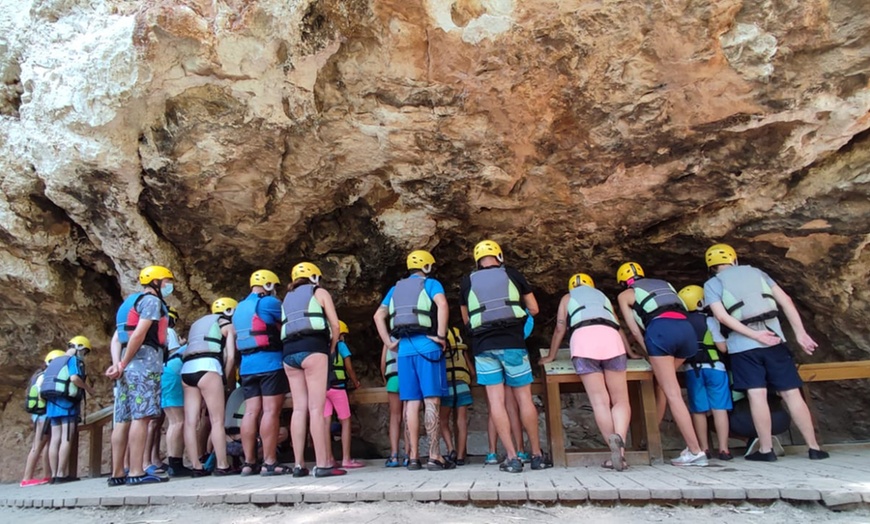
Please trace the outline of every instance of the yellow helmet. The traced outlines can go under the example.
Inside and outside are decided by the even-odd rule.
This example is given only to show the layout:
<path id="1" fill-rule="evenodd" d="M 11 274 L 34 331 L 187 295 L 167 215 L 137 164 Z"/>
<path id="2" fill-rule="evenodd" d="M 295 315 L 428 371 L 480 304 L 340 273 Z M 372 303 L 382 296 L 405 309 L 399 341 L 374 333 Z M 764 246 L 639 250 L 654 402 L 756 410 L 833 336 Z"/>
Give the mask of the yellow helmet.
<path id="1" fill-rule="evenodd" d="M 166 309 L 168 309 L 168 317 L 175 322 L 179 321 L 179 316 L 178 312 L 176 308 L 172 306 L 170 306 Z"/>
<path id="2" fill-rule="evenodd" d="M 314 264 L 310 262 L 301 262 L 293 267 L 291 274 L 291 280 L 294 281 L 301 278 L 307 278 L 313 283 L 317 284 L 322 276 L 321 270 Z"/>
<path id="3" fill-rule="evenodd" d="M 683 301 L 690 312 L 703 308 L 704 294 L 703 288 L 697 285 L 690 285 L 681 289 L 678 293 L 679 296 Z"/>
<path id="4" fill-rule="evenodd" d="M 347 324 L 343 321 L 339 321 L 339 333 L 342 334 L 349 334 L 349 330 Z"/>
<path id="5" fill-rule="evenodd" d="M 145 285 L 149 284 L 155 280 L 160 280 L 168 278 L 174 279 L 174 275 L 168 268 L 161 266 L 148 266 L 140 271 L 139 278 L 140 284 Z"/>
<path id="6" fill-rule="evenodd" d="M 427 274 L 431 271 L 435 261 L 434 257 L 428 251 L 422 250 L 415 250 L 408 255 L 407 260 L 407 269 L 411 270 L 416 269 L 422 270 L 423 272 Z"/>
<path id="7" fill-rule="evenodd" d="M 268 270 L 262 269 L 251 274 L 250 281 L 250 287 L 259 286 L 264 287 L 268 284 L 276 285 L 280 284 L 280 280 L 274 272 Z"/>
<path id="8" fill-rule="evenodd" d="M 91 344 L 88 338 L 80 335 L 76 336 L 69 340 L 68 345 L 69 349 L 76 349 L 77 351 L 83 349 L 91 350 L 92 348 Z"/>
<path id="9" fill-rule="evenodd" d="M 735 251 L 730 245 L 724 244 L 716 244 L 707 249 L 705 256 L 706 262 L 708 268 L 718 265 L 726 264 L 730 265 L 736 262 L 737 258 L 737 255 Z"/>
<path id="10" fill-rule="evenodd" d="M 637 262 L 626 262 L 620 266 L 616 274 L 618 284 L 626 283 L 629 280 L 645 276 L 643 269 Z"/>
<path id="11" fill-rule="evenodd" d="M 223 313 L 227 316 L 231 316 L 238 305 L 237 301 L 231 298 L 226 297 L 222 297 L 214 301 L 211 307 L 212 314 L 219 314 Z"/>
<path id="12" fill-rule="evenodd" d="M 46 355 L 44 360 L 46 364 L 48 364 L 53 360 L 56 358 L 61 357 L 67 355 L 64 351 L 57 349 L 53 350 L 52 350 Z"/>
<path id="13" fill-rule="evenodd" d="M 568 282 L 568 287 L 569 291 L 574 289 L 582 285 L 585 285 L 590 287 L 595 288 L 594 282 L 592 278 L 587 274 L 583 273 L 578 273 L 572 276 L 571 276 Z"/>
<path id="14" fill-rule="evenodd" d="M 473 254 L 475 262 L 477 262 L 482 258 L 488 256 L 495 256 L 499 262 L 503 262 L 504 259 L 502 250 L 499 245 L 499 244 L 491 240 L 485 240 L 480 242 L 475 246 Z"/>
<path id="15" fill-rule="evenodd" d="M 448 330 L 447 336 L 448 347 L 455 348 L 465 344 L 462 339 L 459 328 L 453 327 Z"/>

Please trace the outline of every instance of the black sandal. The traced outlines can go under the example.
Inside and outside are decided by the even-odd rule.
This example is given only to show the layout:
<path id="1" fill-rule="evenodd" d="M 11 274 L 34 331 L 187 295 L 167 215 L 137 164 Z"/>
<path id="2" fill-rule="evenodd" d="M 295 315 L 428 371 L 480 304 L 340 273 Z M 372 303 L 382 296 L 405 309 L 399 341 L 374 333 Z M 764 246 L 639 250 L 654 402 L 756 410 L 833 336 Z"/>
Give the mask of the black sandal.
<path id="1" fill-rule="evenodd" d="M 215 468 L 213 472 L 213 475 L 218 476 L 228 476 L 237 473 L 232 467 L 229 467 L 225 468 Z"/>
<path id="2" fill-rule="evenodd" d="M 271 464 L 264 463 L 260 470 L 260 476 L 270 476 L 283 475 L 288 473 L 289 469 L 283 465 L 277 463 Z"/>
<path id="3" fill-rule="evenodd" d="M 258 466 L 256 463 L 252 463 L 244 462 L 241 467 L 240 476 L 249 476 L 258 472 Z"/>

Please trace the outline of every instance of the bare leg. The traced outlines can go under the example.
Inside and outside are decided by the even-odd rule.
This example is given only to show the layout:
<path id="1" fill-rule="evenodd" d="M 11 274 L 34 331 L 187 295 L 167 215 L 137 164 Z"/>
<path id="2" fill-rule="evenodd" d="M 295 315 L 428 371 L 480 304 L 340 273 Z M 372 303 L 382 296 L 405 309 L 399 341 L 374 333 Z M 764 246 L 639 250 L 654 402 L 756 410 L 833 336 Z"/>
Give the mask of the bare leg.
<path id="1" fill-rule="evenodd" d="M 631 408 L 625 370 L 621 372 L 605 370 L 604 377 L 611 404 L 611 410 L 614 432 L 622 437 L 623 441 L 627 439 L 627 434 L 631 419 Z"/>
<path id="2" fill-rule="evenodd" d="M 433 460 L 444 461 L 440 451 L 440 397 L 429 397 L 424 399 L 425 413 L 425 426 L 430 445 L 429 454 L 429 461 Z"/>
<path id="3" fill-rule="evenodd" d="M 440 420 L 440 429 L 441 437 L 445 442 L 448 453 L 449 454 L 454 451 L 454 447 L 453 436 L 451 432 L 449 422 L 452 409 L 441 405 L 439 418 Z"/>
<path id="4" fill-rule="evenodd" d="M 218 373 L 207 372 L 200 380 L 197 386 L 207 407 L 211 427 L 210 438 L 216 458 L 217 468 L 226 470 L 229 466 L 226 453 L 225 410 L 224 390 L 222 378 Z"/>
<path id="5" fill-rule="evenodd" d="M 668 401 L 667 403 L 667 398 L 663 390 L 658 382 L 656 382 L 655 395 L 657 414 L 659 424 L 661 424 L 664 419 L 666 412 Z"/>
<path id="6" fill-rule="evenodd" d="M 529 438 L 529 442 L 533 456 L 538 456 L 542 455 L 539 436 L 538 417 L 538 413 L 531 396 L 531 385 L 526 385 L 520 387 L 512 388 L 520 413 L 520 417 L 524 429 Z"/>
<path id="7" fill-rule="evenodd" d="M 325 448 L 328 432 L 323 414 L 327 387 L 329 356 L 321 353 L 315 353 L 306 357 L 302 363 L 305 381 L 307 385 L 308 397 L 308 407 L 310 423 L 310 431 L 314 446 L 316 463 L 318 467 L 323 468 L 331 467 L 334 465 L 329 463 Z"/>
<path id="8" fill-rule="evenodd" d="M 128 443 L 129 441 L 129 475 L 133 477 L 143 476 L 145 473 L 142 461 L 143 460 L 148 427 L 151 417 L 144 418 L 131 421 Z"/>
<path id="9" fill-rule="evenodd" d="M 691 416 L 700 448 L 705 451 L 709 450 L 708 429 L 707 412 L 703 413 L 692 413 Z"/>
<path id="10" fill-rule="evenodd" d="M 326 440 L 326 447 L 327 461 L 331 464 L 335 464 L 336 461 L 334 455 L 332 448 L 332 438 L 331 431 L 329 431 L 329 427 L 331 424 L 331 416 L 329 417 L 324 416 L 324 424 L 327 428 L 325 440 Z M 342 442 L 342 449 L 343 447 L 343 440 Z M 343 430 L 342 435 L 343 437 Z"/>
<path id="11" fill-rule="evenodd" d="M 260 432 L 263 448 L 263 458 L 265 464 L 277 464 L 277 444 L 278 438 L 280 413 L 283 406 L 284 395 L 262 396 L 263 415 L 260 422 Z"/>
<path id="12" fill-rule="evenodd" d="M 456 431 L 456 443 L 457 457 L 460 459 L 466 459 L 467 451 L 468 421 L 468 406 L 462 406 L 457 408 Z"/>
<path id="13" fill-rule="evenodd" d="M 422 401 L 416 400 L 405 402 L 406 440 L 409 442 L 410 448 L 409 458 L 419 460 L 419 428 L 420 424 L 419 419 L 419 412 Z"/>
<path id="14" fill-rule="evenodd" d="M 49 460 L 50 464 L 51 478 L 59 477 L 59 467 L 58 469 L 59 459 L 60 445 L 62 437 L 62 425 L 51 425 L 51 433 L 49 447 Z"/>
<path id="15" fill-rule="evenodd" d="M 505 407 L 505 386 L 501 384 L 485 386 L 490 405 L 490 418 L 492 419 L 495 430 L 505 449 L 508 459 L 513 459 L 517 458 L 517 452 L 512 440 L 510 424 L 507 411 Z"/>
<path id="16" fill-rule="evenodd" d="M 588 373 L 580 375 L 581 380 L 593 410 L 593 413 L 596 423 L 605 443 L 610 435 L 615 433 L 613 419 L 611 409 L 611 400 L 605 384 L 603 373 Z"/>
<path id="17" fill-rule="evenodd" d="M 58 455 L 57 470 L 57 477 L 64 477 L 71 476 L 68 467 L 69 460 L 72 449 L 72 443 L 71 441 L 77 429 L 77 424 L 74 419 L 72 422 L 67 422 L 61 425 L 62 431 Z"/>
<path id="18" fill-rule="evenodd" d="M 245 399 L 245 409 L 240 430 L 245 459 L 245 463 L 254 464 L 258 463 L 257 446 L 257 432 L 262 409 L 262 396 Z"/>
<path id="19" fill-rule="evenodd" d="M 303 370 L 291 367 L 285 364 L 284 369 L 287 376 L 293 401 L 293 409 L 291 417 L 290 430 L 291 440 L 294 453 L 295 464 L 303 468 L 305 464 L 304 454 L 306 441 L 308 418 L 308 406 L 309 404 L 307 386 Z M 317 415 L 323 419 L 322 412 Z"/>
<path id="20" fill-rule="evenodd" d="M 34 479 L 34 473 L 38 462 L 41 457 L 45 442 L 43 435 L 45 426 L 47 420 L 44 416 L 37 419 L 34 425 L 32 445 L 27 457 L 23 481 Z"/>
<path id="21" fill-rule="evenodd" d="M 753 388 L 746 391 L 749 400 L 751 416 L 758 436 L 759 444 L 759 452 L 766 453 L 772 451 L 771 418 L 769 406 L 767 400 L 767 388 Z"/>
<path id="22" fill-rule="evenodd" d="M 525 447 L 522 430 L 523 426 L 517 400 L 515 397 L 514 389 L 506 386 L 504 387 L 505 405 L 506 411 L 509 419 L 512 438 L 517 451 L 524 451 Z"/>
<path id="23" fill-rule="evenodd" d="M 398 393 L 388 393 L 389 410 L 390 416 L 389 435 L 391 450 L 391 456 L 398 457 L 398 450 L 402 420 L 402 402 L 400 401 Z"/>
<path id="24" fill-rule="evenodd" d="M 340 421 L 341 427 L 341 438 L 343 462 L 347 461 L 349 464 L 352 459 L 351 452 L 351 419 L 349 417 Z M 327 430 L 327 435 L 330 433 Z"/>
<path id="25" fill-rule="evenodd" d="M 487 433 L 488 439 L 489 453 L 497 453 L 497 442 L 498 436 L 494 421 L 492 415 L 492 410 L 490 406 L 489 411 Z"/>
<path id="26" fill-rule="evenodd" d="M 649 358 L 654 374 L 666 396 L 667 402 L 679 430 L 687 445 L 690 452 L 696 455 L 702 451 L 694 431 L 691 416 L 682 397 L 682 393 L 676 375 L 676 369 L 685 359 L 676 359 L 671 356 L 655 356 Z"/>
<path id="27" fill-rule="evenodd" d="M 167 455 L 172 458 L 181 458 L 184 450 L 184 411 L 183 407 L 173 407 L 164 409 L 168 423 L 166 438 L 167 444 Z"/>
<path id="28" fill-rule="evenodd" d="M 728 412 L 725 410 L 712 410 L 715 430 L 717 435 L 719 452 L 729 452 L 728 438 L 729 430 L 729 425 Z"/>
<path id="29" fill-rule="evenodd" d="M 127 443 L 130 426 L 130 422 L 115 422 L 111 436 L 112 458 L 112 477 L 121 478 L 126 476 L 124 469 L 127 447 Z"/>
<path id="30" fill-rule="evenodd" d="M 200 452 L 199 441 L 197 433 L 197 425 L 201 411 L 202 397 L 199 388 L 190 386 L 184 382 L 183 386 L 184 404 L 184 416 L 183 433 L 186 451 L 192 468 L 196 470 L 202 470 L 203 466 L 200 460 Z"/>
<path id="31" fill-rule="evenodd" d="M 821 449 L 815 436 L 812 418 L 808 407 L 799 390 L 797 388 L 780 392 L 781 397 L 786 404 L 792 419 L 803 437 L 809 448 L 814 449 Z"/>

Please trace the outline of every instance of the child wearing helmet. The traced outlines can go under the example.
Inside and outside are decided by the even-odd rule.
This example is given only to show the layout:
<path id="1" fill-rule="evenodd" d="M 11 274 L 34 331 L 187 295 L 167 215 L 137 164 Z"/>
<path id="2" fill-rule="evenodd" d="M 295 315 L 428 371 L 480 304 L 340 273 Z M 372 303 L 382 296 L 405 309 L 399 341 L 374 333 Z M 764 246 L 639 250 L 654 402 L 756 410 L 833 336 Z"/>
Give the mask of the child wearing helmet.
<path id="1" fill-rule="evenodd" d="M 334 463 L 330 463 L 326 448 L 329 433 L 324 416 L 327 388 L 329 361 L 336 353 L 340 335 L 339 322 L 332 298 L 329 292 L 320 286 L 322 271 L 312 262 L 302 262 L 292 267 L 291 282 L 281 308 L 282 313 L 281 336 L 283 344 L 282 360 L 294 403 L 291 421 L 291 437 L 295 460 L 293 477 L 303 477 L 308 475 L 304 457 L 306 428 L 310 425 L 310 433 L 315 451 L 314 477 L 328 477 L 346 474 L 346 470 L 335 467 Z"/>
<path id="2" fill-rule="evenodd" d="M 468 346 L 464 343 L 458 328 L 454 327 L 448 331 L 447 341 L 448 346 L 446 374 L 448 382 L 448 394 L 442 397 L 440 415 L 441 435 L 445 442 L 448 450 L 447 459 L 459 466 L 465 465 L 467 459 L 468 409 L 473 403 L 470 386 L 476 379 L 475 368 L 469 364 L 468 354 Z M 450 418 L 455 418 L 453 432 L 450 427 Z"/>
<path id="3" fill-rule="evenodd" d="M 719 351 L 726 351 L 725 343 L 715 341 L 720 338 L 718 322 L 712 317 L 708 316 L 704 306 L 703 288 L 696 285 L 690 285 L 681 289 L 678 294 L 689 310 L 688 319 L 694 328 L 699 348 L 695 356 L 687 360 L 685 378 L 689 410 L 692 415 L 693 423 L 700 446 L 710 456 L 708 437 L 708 414 L 713 417 L 718 443 L 718 459 L 728 461 L 733 459 L 728 446 L 729 426 L 729 412 L 733 406 L 728 372 Z"/>
<path id="4" fill-rule="evenodd" d="M 713 276 L 704 284 L 704 296 L 713 314 L 722 327 L 731 361 L 733 389 L 746 392 L 759 440 L 759 449 L 744 458 L 753 461 L 776 461 L 777 457 L 773 449 L 770 410 L 767 400 L 769 388 L 778 392 L 785 403 L 791 416 L 808 446 L 808 455 L 811 460 L 826 459 L 830 454 L 821 450 L 816 439 L 812 418 L 800 390 L 802 383 L 778 317 L 781 308 L 796 335 L 797 343 L 805 353 L 812 355 L 818 345 L 806 331 L 797 310 L 788 294 L 763 271 L 751 266 L 738 264 L 736 251 L 728 244 L 715 244 L 705 252 L 706 265 Z"/>
<path id="5" fill-rule="evenodd" d="M 674 466 L 708 466 L 708 460 L 696 437 L 690 414 L 683 399 L 681 389 L 677 380 L 676 371 L 686 359 L 693 357 L 699 351 L 694 330 L 687 318 L 686 307 L 671 284 L 663 280 L 646 278 L 642 267 L 637 262 L 626 262 L 617 269 L 617 283 L 627 288 L 618 295 L 618 302 L 624 321 L 635 339 L 648 355 L 651 366 L 680 432 L 687 446 L 679 456 L 670 461 Z"/>
<path id="6" fill-rule="evenodd" d="M 350 350 L 346 342 L 346 336 L 349 332 L 347 324 L 339 320 L 339 340 L 337 344 L 335 354 L 330 357 L 328 385 L 323 414 L 325 419 L 326 427 L 330 428 L 333 412 L 337 416 L 341 429 L 341 439 L 342 458 L 341 467 L 347 469 L 365 467 L 364 463 L 355 459 L 351 458 L 351 414 L 347 390 L 348 381 L 356 390 L 361 386 L 353 367 Z M 327 430 L 327 446 L 328 462 L 335 463 L 332 447 L 331 431 Z"/>
<path id="7" fill-rule="evenodd" d="M 601 466 L 621 472 L 627 465 L 624 456 L 624 445 L 631 416 L 631 411 L 626 378 L 628 342 L 620 326 L 611 302 L 601 291 L 597 290 L 591 277 L 584 273 L 578 273 L 569 278 L 568 293 L 562 297 L 558 309 L 555 328 L 548 353 L 540 362 L 546 364 L 555 360 L 565 334 L 570 332 L 570 352 L 575 370 L 580 377 L 592 406 L 598 428 L 611 450 L 611 459 Z"/>
<path id="8" fill-rule="evenodd" d="M 31 416 L 33 424 L 33 442 L 26 461 L 24 477 L 20 483 L 21 488 L 48 483 L 51 479 L 49 475 L 51 470 L 46 446 L 51 426 L 47 423 L 46 410 L 46 403 L 40 394 L 40 389 L 43 382 L 44 371 L 54 358 L 66 356 L 62 350 L 52 350 L 46 356 L 43 364 L 31 377 L 26 395 L 25 409 Z M 33 478 L 40 457 L 42 457 L 44 478 Z"/>

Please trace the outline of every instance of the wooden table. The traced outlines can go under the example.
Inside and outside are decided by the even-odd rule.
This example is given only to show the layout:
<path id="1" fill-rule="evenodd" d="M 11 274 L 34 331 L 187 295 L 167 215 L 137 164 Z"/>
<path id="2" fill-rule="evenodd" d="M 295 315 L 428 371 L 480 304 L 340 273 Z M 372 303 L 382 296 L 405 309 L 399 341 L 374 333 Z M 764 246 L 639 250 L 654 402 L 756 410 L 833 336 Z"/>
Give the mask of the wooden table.
<path id="1" fill-rule="evenodd" d="M 100 477 L 102 473 L 103 443 L 103 429 L 111 423 L 114 409 L 112 404 L 95 412 L 87 413 L 77 431 L 73 434 L 71 442 L 71 453 L 68 466 L 69 475 L 78 476 L 79 434 L 84 433 L 89 433 L 89 478 Z"/>
<path id="2" fill-rule="evenodd" d="M 627 378 L 632 411 L 628 442 L 625 453 L 626 461 L 630 464 L 646 464 L 650 465 L 663 463 L 662 443 L 656 407 L 652 369 L 646 360 L 628 359 Z M 562 348 L 554 362 L 543 365 L 544 371 L 543 393 L 546 410 L 547 432 L 554 466 L 580 466 L 599 465 L 605 460 L 610 458 L 610 451 L 592 450 L 577 452 L 567 452 L 562 421 L 561 393 L 583 392 L 581 379 L 575 371 L 567 348 Z M 549 348 L 541 348 L 541 356 L 547 356 Z M 647 449 L 642 449 L 645 442 Z"/>

